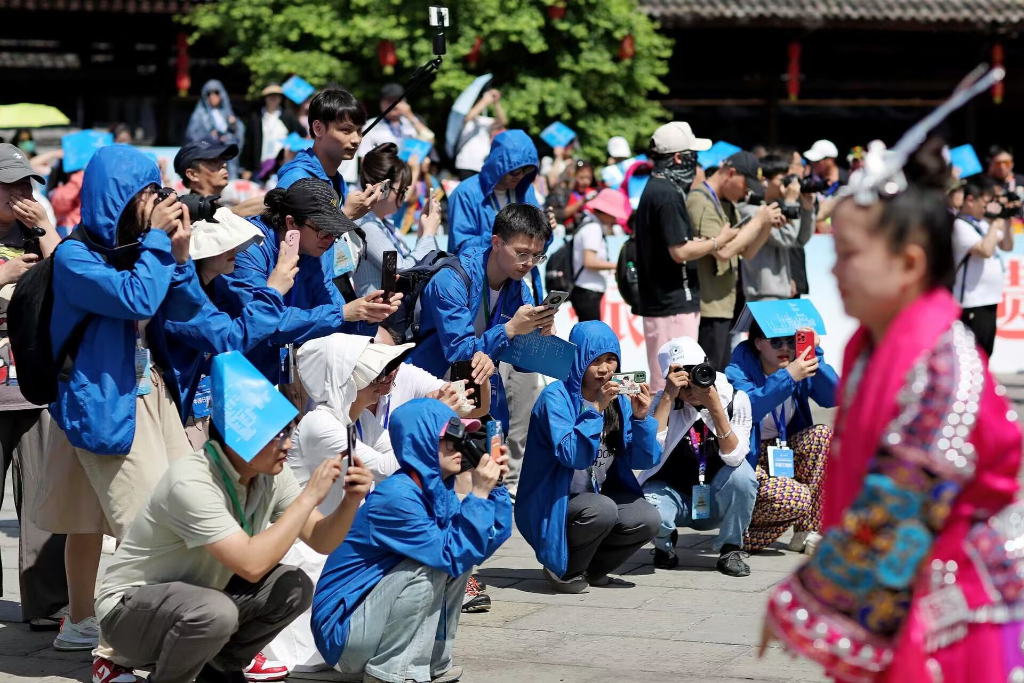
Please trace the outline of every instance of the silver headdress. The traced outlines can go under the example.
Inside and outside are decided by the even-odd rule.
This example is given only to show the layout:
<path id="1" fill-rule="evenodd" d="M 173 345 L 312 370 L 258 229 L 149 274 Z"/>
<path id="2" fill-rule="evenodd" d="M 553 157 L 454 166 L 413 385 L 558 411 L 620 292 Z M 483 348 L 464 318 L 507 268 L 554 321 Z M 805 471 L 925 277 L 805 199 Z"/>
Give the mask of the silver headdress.
<path id="1" fill-rule="evenodd" d="M 840 191 L 840 196 L 851 196 L 859 205 L 870 206 L 883 197 L 892 196 L 906 189 L 907 182 L 902 170 L 909 159 L 925 141 L 929 133 L 939 125 L 951 114 L 1004 78 L 1006 72 L 1000 66 L 990 70 L 987 64 L 981 64 L 962 80 L 949 99 L 906 132 L 890 151 L 880 140 L 872 141 L 867 147 L 863 168 L 851 174 L 849 184 Z"/>

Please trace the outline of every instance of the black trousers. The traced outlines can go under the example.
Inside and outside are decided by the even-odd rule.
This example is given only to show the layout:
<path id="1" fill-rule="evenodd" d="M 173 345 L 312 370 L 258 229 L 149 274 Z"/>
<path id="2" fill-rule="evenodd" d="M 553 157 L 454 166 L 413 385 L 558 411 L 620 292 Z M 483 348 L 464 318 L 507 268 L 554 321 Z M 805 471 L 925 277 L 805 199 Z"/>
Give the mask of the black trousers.
<path id="1" fill-rule="evenodd" d="M 998 304 L 972 308 L 967 308 L 962 311 L 961 321 L 973 331 L 978 346 L 990 357 L 993 351 L 997 329 L 997 314 Z"/>
<path id="2" fill-rule="evenodd" d="M 581 287 L 574 287 L 570 294 L 570 300 L 576 313 L 579 322 L 601 320 L 601 312 L 604 293 L 592 291 Z"/>
<path id="3" fill-rule="evenodd" d="M 600 578 L 619 567 L 644 545 L 655 537 L 661 525 L 660 513 L 641 496 L 625 493 L 611 496 L 594 493 L 582 493 L 569 496 L 566 533 L 569 555 L 566 572 L 563 579 L 585 574 L 592 578 Z"/>
<path id="4" fill-rule="evenodd" d="M 730 332 L 732 328 L 732 320 L 727 318 L 708 318 L 701 316 L 698 337 L 698 342 L 708 357 L 708 362 L 719 372 L 723 372 L 731 360 L 731 345 Z"/>

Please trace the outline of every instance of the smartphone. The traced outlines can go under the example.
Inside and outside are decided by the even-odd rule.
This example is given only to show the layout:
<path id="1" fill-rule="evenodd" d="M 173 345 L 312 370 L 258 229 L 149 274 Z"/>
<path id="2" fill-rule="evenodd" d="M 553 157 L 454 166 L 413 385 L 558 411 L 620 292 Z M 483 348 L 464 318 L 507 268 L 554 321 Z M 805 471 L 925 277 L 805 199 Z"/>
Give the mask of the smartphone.
<path id="1" fill-rule="evenodd" d="M 395 291 L 397 276 L 397 250 L 383 251 L 381 288 L 384 292 L 383 299 L 385 303 L 389 302 L 391 297 Z"/>
<path id="2" fill-rule="evenodd" d="M 351 466 L 352 462 L 352 457 L 358 437 L 358 431 L 356 425 L 353 423 L 348 425 L 347 430 L 347 445 L 342 460 L 346 467 Z"/>
<path id="3" fill-rule="evenodd" d="M 636 395 L 641 393 L 640 385 L 647 382 L 647 375 L 646 371 L 636 371 L 632 372 L 619 373 L 613 374 L 610 381 L 614 382 L 620 385 L 620 394 L 629 395 Z"/>
<path id="4" fill-rule="evenodd" d="M 730 226 L 735 229 L 739 228 L 750 222 L 753 219 L 754 215 L 752 214 L 745 217 L 738 222 L 735 226 Z"/>
<path id="5" fill-rule="evenodd" d="M 487 423 L 487 441 L 490 455 L 495 461 L 501 454 L 501 448 L 504 440 L 502 426 L 498 420 L 493 420 Z"/>
<path id="6" fill-rule="evenodd" d="M 481 386 L 477 384 L 473 378 L 472 360 L 455 361 L 451 366 L 450 373 L 450 380 L 453 381 L 465 380 L 467 389 L 474 389 L 473 394 L 468 397 L 473 403 L 476 408 L 480 408 L 482 404 Z"/>
<path id="7" fill-rule="evenodd" d="M 806 329 L 804 330 L 798 330 L 795 335 L 796 358 L 800 360 L 807 349 L 811 348 L 811 353 L 809 357 L 814 355 L 814 334 L 813 330 Z"/>
<path id="8" fill-rule="evenodd" d="M 300 234 L 298 230 L 290 230 L 286 232 L 285 239 L 285 251 L 284 256 L 287 258 L 297 257 L 299 254 L 299 240 Z"/>
<path id="9" fill-rule="evenodd" d="M 380 201 L 386 200 L 389 196 L 391 188 L 391 179 L 387 179 L 382 181 L 380 185 Z"/>
<path id="10" fill-rule="evenodd" d="M 569 298 L 569 293 L 564 291 L 559 291 L 555 290 L 548 293 L 540 306 L 548 306 L 556 309 Z"/>

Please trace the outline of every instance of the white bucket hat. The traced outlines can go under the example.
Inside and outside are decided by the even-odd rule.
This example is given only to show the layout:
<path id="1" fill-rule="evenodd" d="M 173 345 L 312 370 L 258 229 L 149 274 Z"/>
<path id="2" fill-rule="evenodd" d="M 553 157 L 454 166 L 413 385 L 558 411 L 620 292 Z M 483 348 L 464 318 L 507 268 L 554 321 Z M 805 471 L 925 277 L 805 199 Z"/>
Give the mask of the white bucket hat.
<path id="1" fill-rule="evenodd" d="M 262 231 L 247 220 L 234 214 L 229 208 L 223 207 L 217 210 L 214 216 L 217 222 L 199 221 L 192 224 L 192 232 L 190 244 L 190 255 L 195 261 L 219 255 L 234 249 L 240 253 L 253 244 L 261 244 L 264 238 Z"/>

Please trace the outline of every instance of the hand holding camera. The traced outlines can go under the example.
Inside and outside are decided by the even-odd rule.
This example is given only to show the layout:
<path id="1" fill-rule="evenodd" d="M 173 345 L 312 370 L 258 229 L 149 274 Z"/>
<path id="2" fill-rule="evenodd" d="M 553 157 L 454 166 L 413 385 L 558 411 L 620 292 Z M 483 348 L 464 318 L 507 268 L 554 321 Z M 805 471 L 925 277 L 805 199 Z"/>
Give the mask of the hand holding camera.
<path id="1" fill-rule="evenodd" d="M 179 202 L 177 194 L 172 191 L 169 195 L 161 192 L 154 195 L 150 203 L 149 225 L 153 229 L 162 230 L 171 236 L 181 225 L 181 219 L 184 209 L 183 205 Z"/>
<path id="2" fill-rule="evenodd" d="M 190 242 L 192 233 L 188 206 L 182 203 L 178 203 L 181 208 L 181 216 L 178 228 L 170 235 L 172 244 L 171 249 L 178 265 L 184 265 L 189 260 Z"/>

